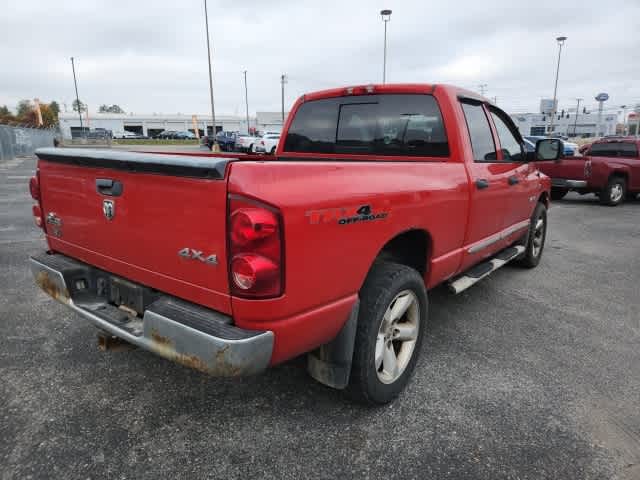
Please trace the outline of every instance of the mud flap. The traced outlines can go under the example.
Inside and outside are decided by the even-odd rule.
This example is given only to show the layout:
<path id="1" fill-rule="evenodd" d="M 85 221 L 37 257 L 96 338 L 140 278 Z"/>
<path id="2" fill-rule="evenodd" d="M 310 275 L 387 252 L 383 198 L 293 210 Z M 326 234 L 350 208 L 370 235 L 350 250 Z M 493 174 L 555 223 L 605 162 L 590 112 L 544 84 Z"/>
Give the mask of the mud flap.
<path id="1" fill-rule="evenodd" d="M 314 379 L 323 384 L 336 389 L 343 389 L 348 386 L 352 362 L 355 338 L 359 309 L 359 298 L 353 307 L 348 320 L 335 338 L 330 342 L 321 346 L 308 354 L 308 372 Z"/>

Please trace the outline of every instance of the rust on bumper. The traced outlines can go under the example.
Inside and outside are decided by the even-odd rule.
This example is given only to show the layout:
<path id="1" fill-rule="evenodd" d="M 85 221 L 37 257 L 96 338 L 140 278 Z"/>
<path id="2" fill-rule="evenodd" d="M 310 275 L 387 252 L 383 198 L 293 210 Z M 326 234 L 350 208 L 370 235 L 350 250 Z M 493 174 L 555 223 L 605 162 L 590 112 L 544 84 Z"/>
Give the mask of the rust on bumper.
<path id="1" fill-rule="evenodd" d="M 154 310 L 154 303 L 149 306 L 142 317 L 133 318 L 130 325 L 116 322 L 100 313 L 105 308 L 116 308 L 95 295 L 88 300 L 84 297 L 74 294 L 65 280 L 65 274 L 55 262 L 48 264 L 46 257 L 41 256 L 30 259 L 31 268 L 37 285 L 51 297 L 66 305 L 81 316 L 109 334 L 187 367 L 216 376 L 232 376 L 249 375 L 261 372 L 269 366 L 275 337 L 271 331 L 246 331 L 229 324 L 219 324 L 213 332 L 202 331 L 193 326 L 186 325 L 181 319 L 160 309 Z M 70 259 L 77 265 L 85 265 Z"/>

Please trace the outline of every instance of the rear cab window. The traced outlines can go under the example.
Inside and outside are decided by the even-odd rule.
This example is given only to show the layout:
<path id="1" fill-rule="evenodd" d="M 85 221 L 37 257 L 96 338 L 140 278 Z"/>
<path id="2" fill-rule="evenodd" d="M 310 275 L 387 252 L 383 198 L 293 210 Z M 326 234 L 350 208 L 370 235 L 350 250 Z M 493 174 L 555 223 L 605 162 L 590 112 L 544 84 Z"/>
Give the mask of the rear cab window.
<path id="1" fill-rule="evenodd" d="M 638 158 L 638 150 L 636 142 L 607 142 L 605 143 L 595 143 L 591 145 L 589 153 L 590 156 L 603 157 L 613 157 Z"/>
<path id="2" fill-rule="evenodd" d="M 287 134 L 283 151 L 287 153 L 302 153 L 429 157 L 449 157 L 449 147 L 440 110 L 436 100 L 431 94 L 382 94 L 331 98 L 315 100 L 303 103 L 298 109 Z"/>

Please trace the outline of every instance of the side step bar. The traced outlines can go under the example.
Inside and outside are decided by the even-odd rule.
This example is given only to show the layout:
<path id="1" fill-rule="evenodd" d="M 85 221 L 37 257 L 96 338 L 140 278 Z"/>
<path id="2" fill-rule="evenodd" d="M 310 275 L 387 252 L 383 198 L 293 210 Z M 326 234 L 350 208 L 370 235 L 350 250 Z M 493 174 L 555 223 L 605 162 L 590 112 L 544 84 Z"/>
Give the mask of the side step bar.
<path id="1" fill-rule="evenodd" d="M 448 283 L 449 288 L 453 293 L 458 294 L 467 289 L 476 283 L 518 256 L 524 252 L 525 246 L 517 245 L 503 250 L 491 259 L 475 266 L 468 270 L 463 274 Z"/>

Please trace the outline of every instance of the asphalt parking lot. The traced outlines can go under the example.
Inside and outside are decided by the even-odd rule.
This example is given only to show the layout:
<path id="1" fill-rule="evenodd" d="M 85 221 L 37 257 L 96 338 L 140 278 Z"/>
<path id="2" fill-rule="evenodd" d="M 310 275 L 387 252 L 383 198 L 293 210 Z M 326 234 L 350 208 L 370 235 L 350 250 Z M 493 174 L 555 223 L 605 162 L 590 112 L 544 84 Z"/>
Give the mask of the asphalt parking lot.
<path id="1" fill-rule="evenodd" d="M 594 197 L 570 194 L 549 211 L 550 229 L 543 260 L 535 271 L 506 267 L 457 297 L 440 288 L 430 292 L 430 325 L 416 374 L 407 390 L 393 405 L 371 410 L 348 402 L 339 393 L 315 383 L 306 375 L 304 359 L 298 359 L 250 379 L 213 379 L 140 350 L 99 352 L 94 328 L 42 293 L 33 283 L 25 259 L 44 248 L 42 236 L 33 224 L 27 184 L 36 164 L 33 157 L 0 162 L 0 478 L 323 478 L 582 479 L 640 479 L 640 200 L 614 208 L 600 206 Z"/>

